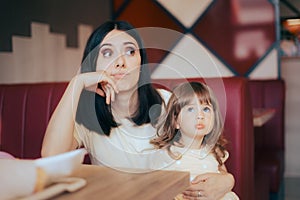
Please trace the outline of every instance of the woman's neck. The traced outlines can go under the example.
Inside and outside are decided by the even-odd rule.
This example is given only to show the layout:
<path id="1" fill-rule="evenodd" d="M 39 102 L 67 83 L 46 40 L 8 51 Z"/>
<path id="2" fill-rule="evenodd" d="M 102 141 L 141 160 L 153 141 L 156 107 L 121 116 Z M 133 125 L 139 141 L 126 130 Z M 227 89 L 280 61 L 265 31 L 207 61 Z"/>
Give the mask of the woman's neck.
<path id="1" fill-rule="evenodd" d="M 123 118 L 131 117 L 138 107 L 139 103 L 138 102 L 138 94 L 137 89 L 133 89 L 135 90 L 126 91 L 122 91 L 117 94 L 116 93 L 115 101 L 111 102 L 112 111 L 114 116 L 118 117 Z"/>

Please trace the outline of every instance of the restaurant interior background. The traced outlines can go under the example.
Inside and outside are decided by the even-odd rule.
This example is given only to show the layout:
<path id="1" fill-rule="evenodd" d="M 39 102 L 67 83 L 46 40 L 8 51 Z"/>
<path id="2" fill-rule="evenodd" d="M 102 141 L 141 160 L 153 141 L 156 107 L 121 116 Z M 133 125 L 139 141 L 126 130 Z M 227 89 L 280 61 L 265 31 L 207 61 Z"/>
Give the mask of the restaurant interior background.
<path id="1" fill-rule="evenodd" d="M 272 79 L 283 78 L 286 82 L 286 102 L 285 129 L 286 154 L 285 177 L 300 177 L 300 159 L 298 155 L 300 120 L 300 97 L 297 93 L 300 87 L 299 77 L 300 73 L 299 62 L 300 64 L 299 29 L 291 35 L 281 23 L 281 19 L 300 17 L 300 2 L 296 0 L 226 0 L 212 0 L 190 1 L 184 4 L 179 0 L 168 1 L 164 0 L 113 0 L 88 0 L 84 1 L 68 0 L 61 1 L 57 0 L 29 0 L 25 1 L 9 0 L 1 0 L 0 13 L 1 18 L 0 45 L 0 83 L 56 82 L 70 80 L 78 71 L 84 46 L 89 35 L 96 26 L 109 19 L 129 20 L 135 27 L 162 27 L 178 31 L 183 37 L 167 39 L 169 47 L 179 52 L 185 58 L 192 61 L 204 77 L 221 76 L 243 76 L 252 79 Z M 149 52 L 151 56 L 151 62 L 176 67 L 185 77 L 193 77 L 194 73 L 184 69 L 177 57 L 167 51 L 154 49 Z M 152 69 L 152 77 L 157 78 L 170 78 L 177 74 L 167 73 L 162 65 L 155 65 Z M 217 70 L 212 70 L 203 63 L 203 55 L 194 54 L 204 48 L 217 66 Z M 156 37 L 158 43 L 167 38 Z"/>

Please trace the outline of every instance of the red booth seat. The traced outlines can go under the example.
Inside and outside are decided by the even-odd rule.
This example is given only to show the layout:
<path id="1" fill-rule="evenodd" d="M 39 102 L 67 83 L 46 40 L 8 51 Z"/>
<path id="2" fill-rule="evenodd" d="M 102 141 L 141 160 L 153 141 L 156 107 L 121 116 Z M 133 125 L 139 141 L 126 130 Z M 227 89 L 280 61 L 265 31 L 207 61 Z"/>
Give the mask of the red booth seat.
<path id="1" fill-rule="evenodd" d="M 18 158 L 39 158 L 43 138 L 48 121 L 68 83 L 36 83 L 34 84 L 22 84 L 0 85 L 0 150 L 7 152 Z M 210 85 L 216 94 L 225 122 L 225 136 L 230 142 L 228 146 L 230 157 L 226 164 L 228 169 L 235 177 L 235 183 L 234 190 L 242 200 L 254 200 L 254 153 L 253 130 L 252 110 L 250 101 L 248 81 L 244 78 L 234 77 L 229 78 L 223 78 L 189 79 L 189 81 L 203 81 Z M 165 79 L 163 80 L 154 80 L 156 87 L 171 89 L 179 83 L 185 81 L 184 79 Z"/>
<path id="2" fill-rule="evenodd" d="M 68 83 L 37 83 L 35 84 L 22 84 L 0 85 L 0 149 L 9 153 L 18 158 L 37 158 L 41 157 L 40 151 L 42 142 L 47 125 L 51 115 L 59 101 Z"/>
<path id="3" fill-rule="evenodd" d="M 285 84 L 284 80 L 277 79 L 275 80 L 250 80 L 249 83 L 252 104 L 253 108 L 268 108 L 275 109 L 275 113 L 273 117 L 262 126 L 260 127 L 255 127 L 254 131 L 255 139 L 255 170 L 266 174 L 270 184 L 270 192 L 276 193 L 279 192 L 280 187 L 283 181 L 284 169 L 284 152 L 285 146 L 284 121 L 285 99 Z"/>

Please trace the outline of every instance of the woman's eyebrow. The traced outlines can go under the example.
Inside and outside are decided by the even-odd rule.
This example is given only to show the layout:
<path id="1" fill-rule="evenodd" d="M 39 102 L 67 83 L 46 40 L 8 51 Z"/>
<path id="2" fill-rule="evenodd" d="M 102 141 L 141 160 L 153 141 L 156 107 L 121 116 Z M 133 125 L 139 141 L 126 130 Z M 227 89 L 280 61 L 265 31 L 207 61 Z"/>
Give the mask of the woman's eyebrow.
<path id="1" fill-rule="evenodd" d="M 133 42 L 124 42 L 123 45 L 132 45 L 136 47 L 137 49 L 137 45 Z M 114 46 L 110 43 L 105 43 L 101 45 L 100 45 L 99 49 L 100 49 L 104 46 Z"/>
<path id="2" fill-rule="evenodd" d="M 104 46 L 111 46 L 113 45 L 109 43 L 105 43 L 101 45 L 100 45 L 99 49 L 100 49 Z"/>
<path id="3" fill-rule="evenodd" d="M 130 44 L 128 45 L 134 45 L 136 47 L 138 46 L 133 42 L 125 42 L 122 44 L 126 45 Z"/>

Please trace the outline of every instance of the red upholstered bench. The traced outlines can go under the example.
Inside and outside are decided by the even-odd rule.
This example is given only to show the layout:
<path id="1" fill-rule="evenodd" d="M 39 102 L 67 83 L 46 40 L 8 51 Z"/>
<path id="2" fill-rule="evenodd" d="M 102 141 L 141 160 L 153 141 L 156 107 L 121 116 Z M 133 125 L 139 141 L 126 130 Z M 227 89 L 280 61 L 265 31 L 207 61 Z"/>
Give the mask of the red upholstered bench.
<path id="1" fill-rule="evenodd" d="M 35 83 L 33 84 L 20 84 L 0 85 L 0 151 L 4 151 L 9 153 L 18 158 L 36 158 L 40 157 L 40 151 L 45 130 L 49 119 L 64 91 L 68 83 Z M 236 182 L 234 190 L 242 200 L 254 200 L 254 152 L 252 114 L 248 82 L 245 78 L 233 77 L 221 79 L 223 87 L 219 87 L 220 83 L 220 79 L 209 78 L 205 79 L 189 79 L 189 81 L 204 81 L 212 87 L 218 99 L 225 121 L 225 136 L 229 139 L 230 143 L 228 147 L 230 153 L 230 157 L 227 163 L 227 168 L 235 177 Z M 156 87 L 160 87 L 171 88 L 185 80 L 181 79 L 165 79 L 163 80 L 155 80 Z"/>
<path id="2" fill-rule="evenodd" d="M 0 85 L 0 149 L 9 153 L 18 158 L 40 158 L 41 145 L 47 125 L 51 115 L 58 103 L 68 83 L 36 83 L 34 84 L 20 84 Z"/>
<path id="3" fill-rule="evenodd" d="M 284 151 L 285 147 L 284 137 L 285 139 L 284 130 L 284 120 L 285 98 L 285 84 L 284 80 L 277 79 L 275 80 L 253 80 L 249 81 L 249 84 L 253 108 L 270 108 L 275 109 L 275 113 L 273 117 L 262 126 L 260 127 L 255 127 L 254 131 L 255 137 L 255 167 L 256 171 L 260 171 L 263 173 L 267 174 L 267 178 L 269 179 L 270 188 L 270 192 L 278 193 L 283 180 L 284 170 Z"/>

